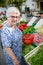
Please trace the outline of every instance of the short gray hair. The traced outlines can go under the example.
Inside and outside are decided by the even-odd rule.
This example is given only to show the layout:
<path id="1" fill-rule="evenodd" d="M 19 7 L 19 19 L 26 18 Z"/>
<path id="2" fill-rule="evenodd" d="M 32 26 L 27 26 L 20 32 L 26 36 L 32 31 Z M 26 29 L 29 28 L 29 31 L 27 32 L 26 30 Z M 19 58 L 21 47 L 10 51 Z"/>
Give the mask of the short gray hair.
<path id="1" fill-rule="evenodd" d="M 9 7 L 6 11 L 6 17 L 10 16 L 11 13 L 14 12 L 18 13 L 18 17 L 20 14 L 20 12 L 18 8 L 14 7 Z"/>

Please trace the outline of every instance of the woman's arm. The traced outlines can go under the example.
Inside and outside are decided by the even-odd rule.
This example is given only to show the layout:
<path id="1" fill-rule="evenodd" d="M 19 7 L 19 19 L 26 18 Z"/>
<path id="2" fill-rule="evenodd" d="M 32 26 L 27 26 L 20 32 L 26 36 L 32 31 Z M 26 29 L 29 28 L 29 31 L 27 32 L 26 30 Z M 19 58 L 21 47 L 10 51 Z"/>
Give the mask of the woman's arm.
<path id="1" fill-rule="evenodd" d="M 5 51 L 8 53 L 14 64 L 15 65 L 19 65 L 19 61 L 17 59 L 15 55 L 12 51 L 10 47 L 4 47 Z"/>
<path id="2" fill-rule="evenodd" d="M 12 38 L 10 34 L 10 30 L 9 30 L 5 27 L 6 28 L 2 29 L 1 33 L 1 37 L 2 45 L 5 50 L 8 54 L 12 60 L 14 64 L 15 65 L 19 65 L 19 61 L 17 59 L 15 55 L 11 49 L 12 48 L 10 48 L 12 44 L 11 43 Z"/>

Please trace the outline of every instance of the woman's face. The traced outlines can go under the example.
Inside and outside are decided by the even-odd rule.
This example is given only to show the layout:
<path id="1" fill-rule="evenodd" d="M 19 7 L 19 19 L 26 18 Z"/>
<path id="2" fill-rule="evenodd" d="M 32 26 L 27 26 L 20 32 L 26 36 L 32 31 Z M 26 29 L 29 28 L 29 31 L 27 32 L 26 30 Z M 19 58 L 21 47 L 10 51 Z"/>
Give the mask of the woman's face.
<path id="1" fill-rule="evenodd" d="M 18 20 L 19 16 L 18 17 L 18 13 L 12 12 L 9 17 L 10 20 L 12 24 L 16 24 Z"/>

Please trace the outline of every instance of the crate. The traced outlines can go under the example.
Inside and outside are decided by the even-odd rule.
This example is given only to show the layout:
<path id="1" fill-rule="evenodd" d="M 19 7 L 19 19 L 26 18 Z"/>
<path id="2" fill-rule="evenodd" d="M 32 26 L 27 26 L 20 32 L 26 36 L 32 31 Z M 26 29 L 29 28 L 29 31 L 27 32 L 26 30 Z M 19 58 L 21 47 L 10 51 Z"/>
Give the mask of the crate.
<path id="1" fill-rule="evenodd" d="M 33 56 L 39 49 L 42 44 L 43 46 L 43 42 L 40 44 L 35 48 L 26 55 L 24 57 L 26 61 L 29 65 L 32 65 L 27 61 L 31 56 L 32 58 L 32 54 Z"/>

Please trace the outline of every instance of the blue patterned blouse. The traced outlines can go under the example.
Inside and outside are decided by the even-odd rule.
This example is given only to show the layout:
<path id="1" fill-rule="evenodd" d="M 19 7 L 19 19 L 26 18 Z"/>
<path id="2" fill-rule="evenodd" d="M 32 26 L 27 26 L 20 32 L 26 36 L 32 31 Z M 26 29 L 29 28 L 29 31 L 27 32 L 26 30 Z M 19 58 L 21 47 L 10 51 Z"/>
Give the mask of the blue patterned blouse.
<path id="1" fill-rule="evenodd" d="M 4 47 L 10 47 L 13 52 L 19 61 L 21 61 L 22 48 L 22 33 L 16 26 L 16 29 L 12 29 L 9 25 L 5 24 L 2 29 L 1 32 L 1 37 L 3 49 L 4 54 L 7 64 L 8 65 L 14 65 L 11 58 L 9 56 L 5 50 Z"/>

